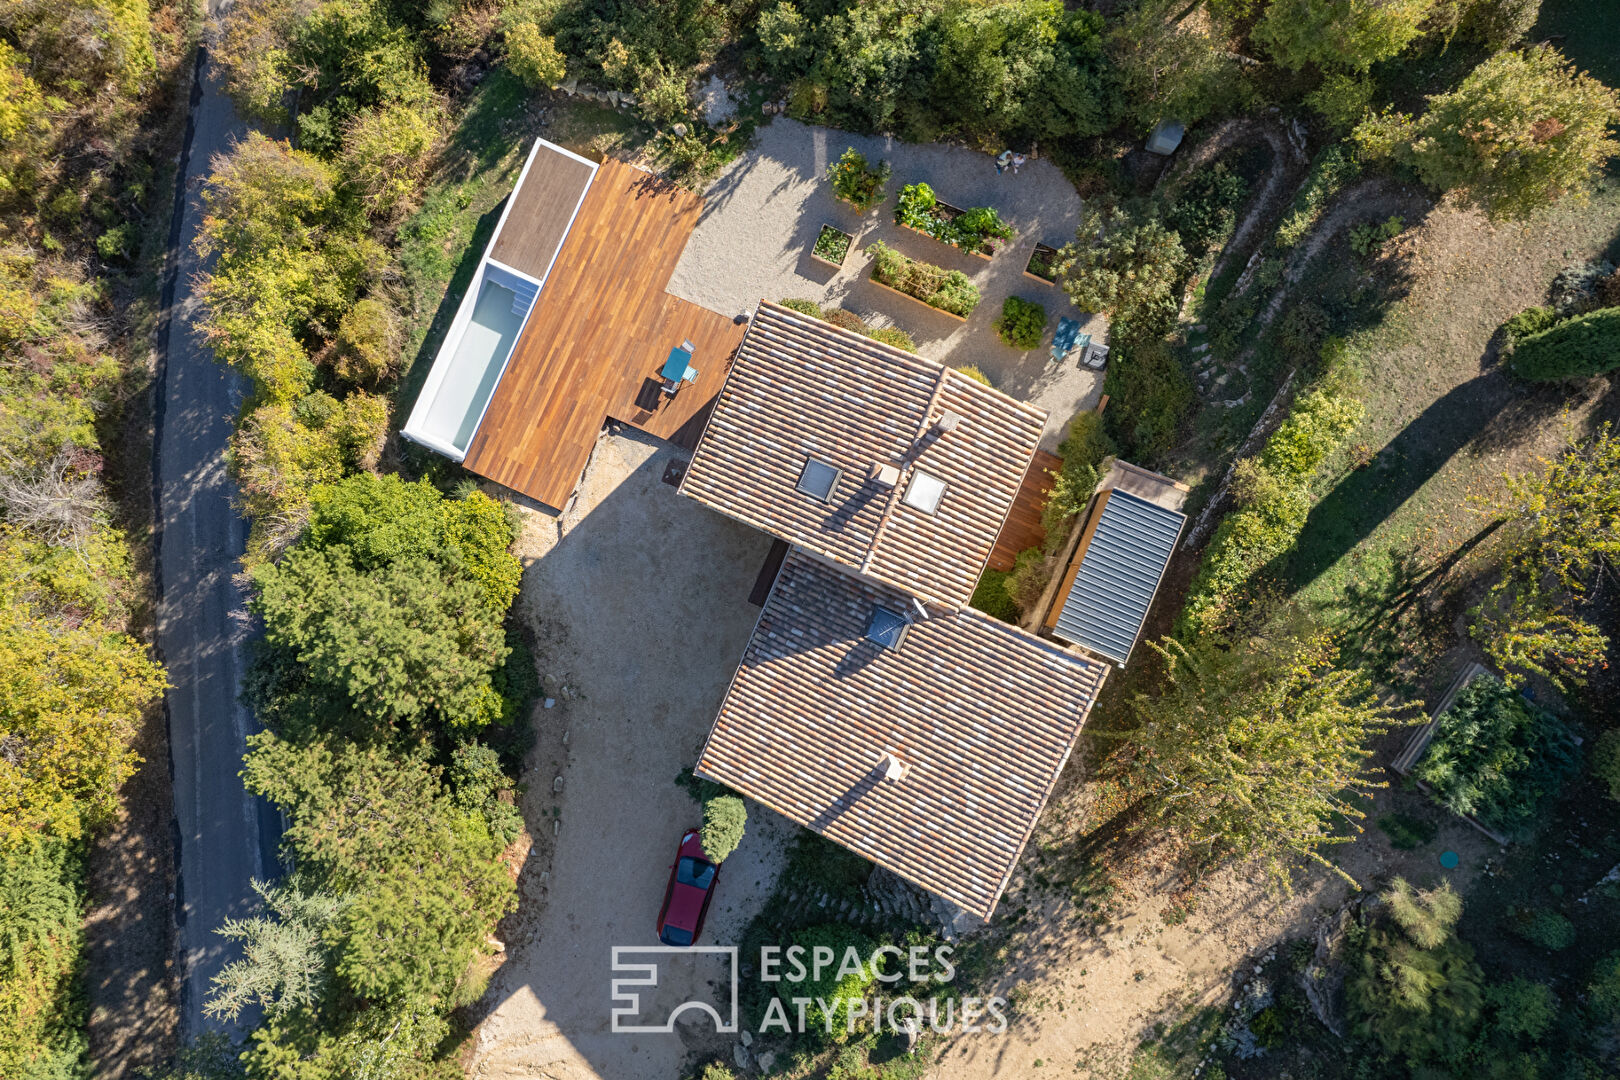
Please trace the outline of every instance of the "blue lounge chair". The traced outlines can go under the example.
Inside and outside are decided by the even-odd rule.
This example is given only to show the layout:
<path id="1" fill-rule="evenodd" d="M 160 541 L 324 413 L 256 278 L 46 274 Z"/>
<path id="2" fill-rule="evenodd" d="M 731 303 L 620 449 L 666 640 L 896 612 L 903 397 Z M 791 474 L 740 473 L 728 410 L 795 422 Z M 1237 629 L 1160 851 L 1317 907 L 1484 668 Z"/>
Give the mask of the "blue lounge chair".
<path id="1" fill-rule="evenodd" d="M 1074 347 L 1080 332 L 1080 324 L 1074 319 L 1062 316 L 1055 331 L 1051 348 L 1051 356 L 1054 361 L 1062 361 Z"/>

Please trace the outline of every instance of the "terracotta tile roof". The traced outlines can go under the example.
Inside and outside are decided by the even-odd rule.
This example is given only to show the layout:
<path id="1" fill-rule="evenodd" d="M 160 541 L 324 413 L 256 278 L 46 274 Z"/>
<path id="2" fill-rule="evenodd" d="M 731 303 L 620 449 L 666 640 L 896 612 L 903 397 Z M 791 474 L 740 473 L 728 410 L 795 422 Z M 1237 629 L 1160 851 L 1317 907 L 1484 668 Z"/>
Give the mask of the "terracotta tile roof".
<path id="1" fill-rule="evenodd" d="M 783 567 L 698 762 L 698 774 L 722 783 L 981 917 L 989 917 L 1068 756 L 1108 668 L 970 609 L 913 622 L 896 652 L 864 638 L 874 606 L 905 614 L 911 605 L 900 591 L 856 577 L 797 549 Z M 899 781 L 884 780 L 880 760 L 886 751 L 897 755 L 906 771 Z"/>
<path id="2" fill-rule="evenodd" d="M 965 607 L 1040 440 L 1045 414 L 936 363 L 768 302 L 761 302 L 681 487 L 684 493 L 721 512 L 939 604 Z M 808 456 L 841 470 L 830 500 L 824 501 L 796 489 Z M 933 513 L 906 504 L 908 486 L 918 472 L 944 482 L 946 490 Z M 893 464 L 903 473 L 892 490 L 868 478 L 873 464 Z M 941 434 L 932 425 L 944 411 L 963 418 L 955 429 Z"/>

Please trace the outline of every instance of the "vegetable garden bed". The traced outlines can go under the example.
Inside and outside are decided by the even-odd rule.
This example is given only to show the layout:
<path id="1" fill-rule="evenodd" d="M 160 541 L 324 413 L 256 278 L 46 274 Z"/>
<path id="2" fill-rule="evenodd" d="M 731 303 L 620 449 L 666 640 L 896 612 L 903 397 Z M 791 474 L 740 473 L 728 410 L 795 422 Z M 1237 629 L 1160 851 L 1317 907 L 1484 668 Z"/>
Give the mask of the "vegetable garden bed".
<path id="1" fill-rule="evenodd" d="M 1557 717 L 1514 692 L 1476 662 L 1459 673 L 1424 726 L 1417 731 L 1391 765 L 1392 770 L 1409 777 L 1440 806 L 1451 810 L 1493 841 L 1505 845 L 1532 822 L 1538 806 L 1551 797 L 1574 766 L 1579 741 Z M 1446 739 L 1436 760 L 1436 737 Z"/>
<path id="2" fill-rule="evenodd" d="M 897 225 L 957 248 L 966 253 L 988 261 L 1013 235 L 1012 229 L 1003 222 L 996 211 L 991 207 L 960 208 L 939 200 L 930 187 L 923 182 L 905 186 L 901 191 L 894 218 Z"/>
<path id="3" fill-rule="evenodd" d="M 1024 275 L 1041 283 L 1051 285 L 1056 283 L 1055 263 L 1059 253 L 1056 249 L 1041 243 L 1037 243 L 1023 271 Z"/>
<path id="4" fill-rule="evenodd" d="M 869 246 L 867 250 L 873 257 L 871 281 L 880 287 L 932 308 L 959 321 L 965 321 L 976 307 L 980 299 L 977 287 L 962 273 L 908 258 L 879 241 Z"/>
<path id="5" fill-rule="evenodd" d="M 810 253 L 813 260 L 836 269 L 841 269 L 849 251 L 853 245 L 853 236 L 829 224 L 823 223 Z"/>

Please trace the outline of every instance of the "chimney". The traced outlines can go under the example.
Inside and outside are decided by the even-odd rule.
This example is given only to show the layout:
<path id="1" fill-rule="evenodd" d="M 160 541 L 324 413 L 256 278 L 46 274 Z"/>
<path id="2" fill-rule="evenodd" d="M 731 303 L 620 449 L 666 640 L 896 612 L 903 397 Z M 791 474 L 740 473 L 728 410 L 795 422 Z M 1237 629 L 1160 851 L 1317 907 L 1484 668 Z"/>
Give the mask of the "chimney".
<path id="1" fill-rule="evenodd" d="M 900 479 L 900 469 L 892 464 L 874 462 L 870 468 L 868 476 L 869 480 L 881 487 L 888 489 L 896 487 Z"/>
<path id="2" fill-rule="evenodd" d="M 936 430 L 942 434 L 951 432 L 960 424 L 963 418 L 960 414 L 949 411 L 945 411 L 939 416 L 934 425 Z"/>
<path id="3" fill-rule="evenodd" d="M 898 782 L 905 776 L 905 767 L 898 757 L 892 752 L 885 751 L 880 762 L 884 770 L 884 780 L 891 782 Z"/>

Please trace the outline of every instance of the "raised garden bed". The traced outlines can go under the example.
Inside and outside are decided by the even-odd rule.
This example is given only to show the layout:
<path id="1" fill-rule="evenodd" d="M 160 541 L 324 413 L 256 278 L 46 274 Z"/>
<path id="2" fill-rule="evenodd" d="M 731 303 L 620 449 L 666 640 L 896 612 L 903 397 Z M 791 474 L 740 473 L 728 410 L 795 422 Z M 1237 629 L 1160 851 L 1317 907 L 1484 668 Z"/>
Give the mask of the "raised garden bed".
<path id="1" fill-rule="evenodd" d="M 902 187 L 894 218 L 897 225 L 955 247 L 969 254 L 988 260 L 1013 237 L 1013 230 L 1002 221 L 996 211 L 991 207 L 959 208 L 939 200 L 928 184 L 920 182 Z"/>
<path id="2" fill-rule="evenodd" d="M 1427 723 L 1417 731 L 1390 767 L 1411 779 L 1438 804 L 1452 811 L 1497 843 L 1504 844 L 1527 828 L 1544 802 L 1576 767 L 1578 740 L 1559 718 L 1526 700 L 1477 663 L 1468 665 L 1451 684 Z M 1446 740 L 1437 756 L 1437 740 Z"/>
<path id="3" fill-rule="evenodd" d="M 876 241 L 865 250 L 874 257 L 871 278 L 874 284 L 932 308 L 959 321 L 965 321 L 977 305 L 980 299 L 977 287 L 962 273 L 909 258 Z"/>
<path id="4" fill-rule="evenodd" d="M 1037 243 L 1023 271 L 1024 275 L 1045 284 L 1055 284 L 1057 277 L 1055 267 L 1059 252 L 1048 245 Z"/>
<path id="5" fill-rule="evenodd" d="M 853 243 L 853 236 L 829 224 L 823 224 L 811 249 L 811 257 L 816 261 L 840 270 Z"/>

